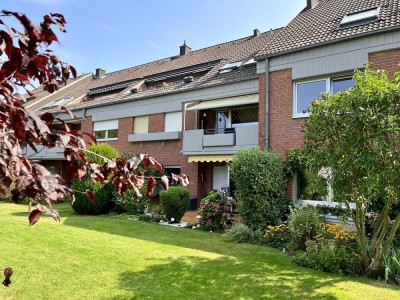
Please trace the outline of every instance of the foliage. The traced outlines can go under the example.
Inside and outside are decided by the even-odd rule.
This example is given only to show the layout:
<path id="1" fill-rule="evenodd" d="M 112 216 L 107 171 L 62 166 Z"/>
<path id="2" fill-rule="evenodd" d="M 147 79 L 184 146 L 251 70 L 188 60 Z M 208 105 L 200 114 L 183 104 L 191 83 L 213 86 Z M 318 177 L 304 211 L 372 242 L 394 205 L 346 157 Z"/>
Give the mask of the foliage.
<path id="1" fill-rule="evenodd" d="M 298 243 L 298 245 L 301 249 L 305 249 L 305 244 L 307 240 L 311 240 L 315 236 L 316 236 L 318 231 L 320 227 L 321 222 L 318 214 L 314 208 L 310 207 L 300 207 L 300 208 L 292 212 L 290 216 L 289 223 L 289 230 L 293 239 Z"/>
<path id="2" fill-rule="evenodd" d="M 322 229 L 318 232 L 320 233 L 314 237 L 317 241 L 323 239 L 329 239 L 334 240 L 337 244 L 346 245 L 357 242 L 356 241 L 356 233 L 352 230 L 344 227 L 339 223 L 322 223 L 324 224 L 320 224 Z"/>
<path id="3" fill-rule="evenodd" d="M 299 183 L 300 199 L 311 200 L 321 200 L 325 198 L 328 194 L 328 188 L 326 179 L 318 175 L 318 172 L 311 170 L 304 170 L 298 172 Z"/>
<path id="4" fill-rule="evenodd" d="M 384 269 L 383 273 L 384 273 L 385 282 L 389 282 L 400 285 L 400 249 L 391 249 L 391 250 L 387 256 L 385 256 L 383 265 Z"/>
<path id="5" fill-rule="evenodd" d="M 285 169 L 288 173 L 292 173 L 300 171 L 309 169 L 309 164 L 307 154 L 302 148 L 293 148 L 288 151 L 286 160 L 285 165 Z"/>
<path id="6" fill-rule="evenodd" d="M 319 205 L 313 206 L 316 210 L 320 215 L 331 215 L 336 216 L 340 218 L 346 219 L 350 216 L 352 211 L 349 213 L 348 209 L 344 207 L 340 204 L 336 205 L 338 206 L 323 205 Z M 305 206 L 310 206 L 311 208 L 311 205 L 307 205 Z"/>
<path id="7" fill-rule="evenodd" d="M 163 214 L 163 211 L 161 205 L 155 204 L 157 205 L 151 205 L 149 208 L 149 212 L 155 214 L 159 214 L 157 215 Z"/>
<path id="8" fill-rule="evenodd" d="M 138 197 L 136 193 L 136 192 L 132 189 L 125 192 L 125 193 L 121 195 L 117 193 L 114 193 L 113 197 L 114 203 L 115 204 L 114 211 L 121 213 L 136 214 L 143 214 L 147 207 L 149 202 L 149 198 L 147 197 L 141 196 L 143 197 Z"/>
<path id="9" fill-rule="evenodd" d="M 190 198 L 190 191 L 183 187 L 175 186 L 171 186 L 168 191 L 162 191 L 160 194 L 160 200 L 163 210 L 166 215 L 167 220 L 171 221 L 171 217 L 175 220 L 172 222 L 179 222 L 187 210 L 189 204 Z"/>
<path id="10" fill-rule="evenodd" d="M 357 275 L 361 273 L 362 267 L 362 261 L 359 255 L 350 248 L 342 245 L 338 245 L 334 240 L 328 240 L 322 239 L 318 241 L 310 240 L 306 242 L 306 252 L 297 252 L 293 259 L 295 263 L 302 266 L 319 270 L 333 273 Z"/>
<path id="11" fill-rule="evenodd" d="M 400 149 L 398 142 L 400 138 L 400 72 L 395 73 L 392 80 L 388 80 L 388 73 L 384 71 L 375 71 L 366 66 L 365 70 L 359 70 L 355 72 L 354 77 L 356 85 L 349 89 L 333 95 L 324 94 L 320 99 L 313 102 L 310 108 L 310 116 L 306 121 L 303 128 L 307 151 L 312 165 L 316 168 L 329 167 L 332 171 L 331 185 L 335 193 L 335 198 L 344 202 L 350 212 L 350 203 L 356 203 L 356 210 L 352 215 L 357 231 L 358 242 L 361 250 L 365 275 L 372 277 L 376 277 L 382 267 L 383 258 L 388 254 L 400 223 L 400 212 L 393 216 L 392 211 L 400 199 L 400 178 L 397 173 L 400 161 Z M 376 203 L 380 203 L 381 210 L 376 212 L 378 216 L 371 238 L 367 236 L 365 227 L 366 215 Z"/>
<path id="12" fill-rule="evenodd" d="M 207 197 L 201 200 L 200 207 L 198 211 L 202 218 L 200 224 L 203 229 L 210 230 L 214 230 L 226 228 L 230 227 L 231 223 L 230 208 L 227 204 L 225 200 L 221 195 L 214 191 L 211 191 Z"/>
<path id="13" fill-rule="evenodd" d="M 120 155 L 120 154 L 117 149 L 116 149 L 109 144 L 107 143 L 100 143 L 98 144 L 94 144 L 90 145 L 87 149 L 86 154 L 88 161 L 88 162 L 93 163 L 102 164 L 110 159 L 115 159 L 121 156 Z"/>
<path id="14" fill-rule="evenodd" d="M 228 240 L 237 242 L 238 243 L 242 243 L 261 244 L 262 242 L 262 232 L 259 230 L 253 230 L 247 226 L 243 224 L 239 223 L 232 226 L 225 234 L 225 236 Z"/>
<path id="15" fill-rule="evenodd" d="M 113 199 L 113 191 L 114 191 L 112 183 L 108 183 L 104 184 L 98 182 L 94 182 L 89 179 L 78 180 L 77 178 L 73 180 L 72 188 L 77 191 L 91 191 L 94 195 L 95 201 L 90 200 L 86 193 L 75 193 L 75 200 L 72 204 L 72 208 L 79 214 L 89 214 L 87 215 L 106 214 L 113 208 L 114 204 Z"/>
<path id="16" fill-rule="evenodd" d="M 138 215 L 138 220 L 141 221 L 145 222 L 149 222 L 151 221 L 151 217 L 150 215 L 142 214 L 140 215 Z"/>
<path id="17" fill-rule="evenodd" d="M 287 222 L 288 221 L 286 221 L 281 224 L 276 226 L 269 225 L 265 231 L 264 236 L 264 243 L 268 245 L 282 250 L 287 248 L 292 239 L 291 236 Z"/>
<path id="18" fill-rule="evenodd" d="M 255 147 L 241 150 L 236 153 L 230 165 L 232 177 L 236 184 L 237 188 L 236 199 L 238 203 L 238 208 L 245 224 L 253 229 L 264 229 L 266 226 L 279 224 L 289 205 L 285 195 L 286 182 L 284 174 L 283 164 L 277 155 L 271 152 L 267 152 Z"/>

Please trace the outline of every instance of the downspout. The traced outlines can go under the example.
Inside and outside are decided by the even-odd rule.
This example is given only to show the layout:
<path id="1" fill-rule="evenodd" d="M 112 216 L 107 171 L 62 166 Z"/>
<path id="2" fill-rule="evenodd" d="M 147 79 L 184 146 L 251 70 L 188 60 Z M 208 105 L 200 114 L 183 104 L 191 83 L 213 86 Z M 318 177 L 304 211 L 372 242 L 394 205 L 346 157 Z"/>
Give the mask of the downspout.
<path id="1" fill-rule="evenodd" d="M 269 151 L 269 114 L 270 116 L 269 109 L 270 111 L 269 101 L 270 95 L 269 97 L 270 92 L 269 75 L 269 60 L 267 57 L 265 60 L 265 85 L 266 83 L 265 91 L 266 97 L 265 101 L 266 105 L 265 112 L 265 149 Z"/>

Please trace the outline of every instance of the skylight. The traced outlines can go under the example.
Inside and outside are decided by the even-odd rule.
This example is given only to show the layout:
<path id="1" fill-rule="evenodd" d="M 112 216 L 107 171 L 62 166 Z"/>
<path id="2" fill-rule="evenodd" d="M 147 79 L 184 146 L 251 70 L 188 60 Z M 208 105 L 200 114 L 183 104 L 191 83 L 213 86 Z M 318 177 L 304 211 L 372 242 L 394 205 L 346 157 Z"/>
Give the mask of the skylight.
<path id="1" fill-rule="evenodd" d="M 242 65 L 243 61 L 237 61 L 239 62 L 234 62 L 227 64 L 220 68 L 219 73 L 226 73 L 238 68 Z"/>
<path id="2" fill-rule="evenodd" d="M 379 6 L 375 8 L 358 12 L 345 15 L 340 24 L 341 26 L 352 25 L 350 24 L 360 23 L 368 21 L 372 21 L 378 18 L 379 10 Z"/>

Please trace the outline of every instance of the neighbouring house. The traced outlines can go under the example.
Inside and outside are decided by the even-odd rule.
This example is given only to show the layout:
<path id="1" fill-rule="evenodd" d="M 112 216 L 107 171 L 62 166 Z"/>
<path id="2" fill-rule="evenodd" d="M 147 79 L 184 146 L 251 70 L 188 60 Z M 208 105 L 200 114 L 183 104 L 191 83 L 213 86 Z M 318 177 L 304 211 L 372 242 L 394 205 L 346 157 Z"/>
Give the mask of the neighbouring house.
<path id="1" fill-rule="evenodd" d="M 239 149 L 258 145 L 258 79 L 254 55 L 268 43 L 280 29 L 262 33 L 256 29 L 251 36 L 193 51 L 186 43 L 181 46 L 178 55 L 107 74 L 103 69 L 97 69 L 94 74 L 85 74 L 74 80 L 53 94 L 46 94 L 39 90 L 34 93 L 38 96 L 27 103 L 27 107 L 39 113 L 50 112 L 57 113 L 59 105 L 67 106 L 81 121 L 72 120 L 66 115 L 60 115 L 83 132 L 93 132 L 99 142 L 107 142 L 123 153 L 134 155 L 138 153 L 148 153 L 157 159 L 163 166 L 167 173 L 185 173 L 191 178 L 190 190 L 193 198 L 200 199 L 212 189 L 229 189 L 229 176 L 226 164 Z M 25 153 L 32 158 L 39 160 L 52 171 L 68 179 L 65 169 L 66 163 L 62 149 L 43 150 L 36 154 L 28 146 Z"/>
<path id="2" fill-rule="evenodd" d="M 39 89 L 35 91 L 36 98 L 26 104 L 40 114 L 47 111 L 56 112 L 59 105 L 66 105 L 82 120 L 78 122 L 63 115 L 77 130 L 94 133 L 99 141 L 106 141 L 123 153 L 149 153 L 162 163 L 167 172 L 188 174 L 191 179 L 191 195 L 199 200 L 212 189 L 231 189 L 227 164 L 239 149 L 251 147 L 255 145 L 278 152 L 284 158 L 289 149 L 302 145 L 301 127 L 307 115 L 304 111 L 321 92 L 336 92 L 352 85 L 353 69 L 362 68 L 367 61 L 373 62 L 375 68 L 395 71 L 400 61 L 400 0 L 307 0 L 305 8 L 285 27 L 262 33 L 256 30 L 248 37 L 198 50 L 192 50 L 185 42 L 176 56 L 109 73 L 99 68 L 94 74 L 84 74 L 53 94 L 47 94 Z M 68 180 L 63 153 L 58 149 L 43 150 L 36 154 L 28 147 L 25 154 L 39 160 L 53 172 L 61 175 Z M 297 179 L 295 175 L 289 182 L 287 196 L 292 199 L 298 199 Z"/>
<path id="3" fill-rule="evenodd" d="M 303 111 L 323 92 L 335 93 L 353 85 L 352 76 L 354 70 L 362 68 L 367 61 L 373 62 L 373 68 L 388 70 L 391 74 L 398 69 L 400 61 L 400 0 L 307 0 L 306 8 L 302 11 L 286 26 L 275 35 L 273 39 L 256 56 L 259 79 L 259 146 L 276 152 L 284 157 L 289 149 L 302 146 L 302 125 L 308 115 Z M 296 175 L 288 181 L 287 197 L 296 200 L 300 194 Z"/>

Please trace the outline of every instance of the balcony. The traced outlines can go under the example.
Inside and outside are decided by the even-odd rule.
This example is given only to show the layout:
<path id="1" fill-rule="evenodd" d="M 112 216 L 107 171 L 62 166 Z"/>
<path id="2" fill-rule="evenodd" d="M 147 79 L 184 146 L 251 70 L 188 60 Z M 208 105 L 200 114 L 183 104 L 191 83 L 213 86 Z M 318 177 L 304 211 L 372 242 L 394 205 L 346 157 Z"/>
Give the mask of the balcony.
<path id="1" fill-rule="evenodd" d="M 252 125 L 241 126 L 234 128 L 227 128 L 222 132 L 201 129 L 197 130 L 187 130 L 183 132 L 183 155 L 214 154 L 235 154 L 238 150 L 258 145 L 258 124 Z"/>
<path id="2" fill-rule="evenodd" d="M 51 160 L 55 159 L 59 160 L 61 159 L 65 159 L 64 154 L 64 149 L 62 148 L 56 147 L 49 149 L 41 145 L 36 145 L 36 147 L 38 151 L 37 153 L 29 146 L 25 146 L 22 150 L 22 152 L 24 156 L 33 160 Z"/>

